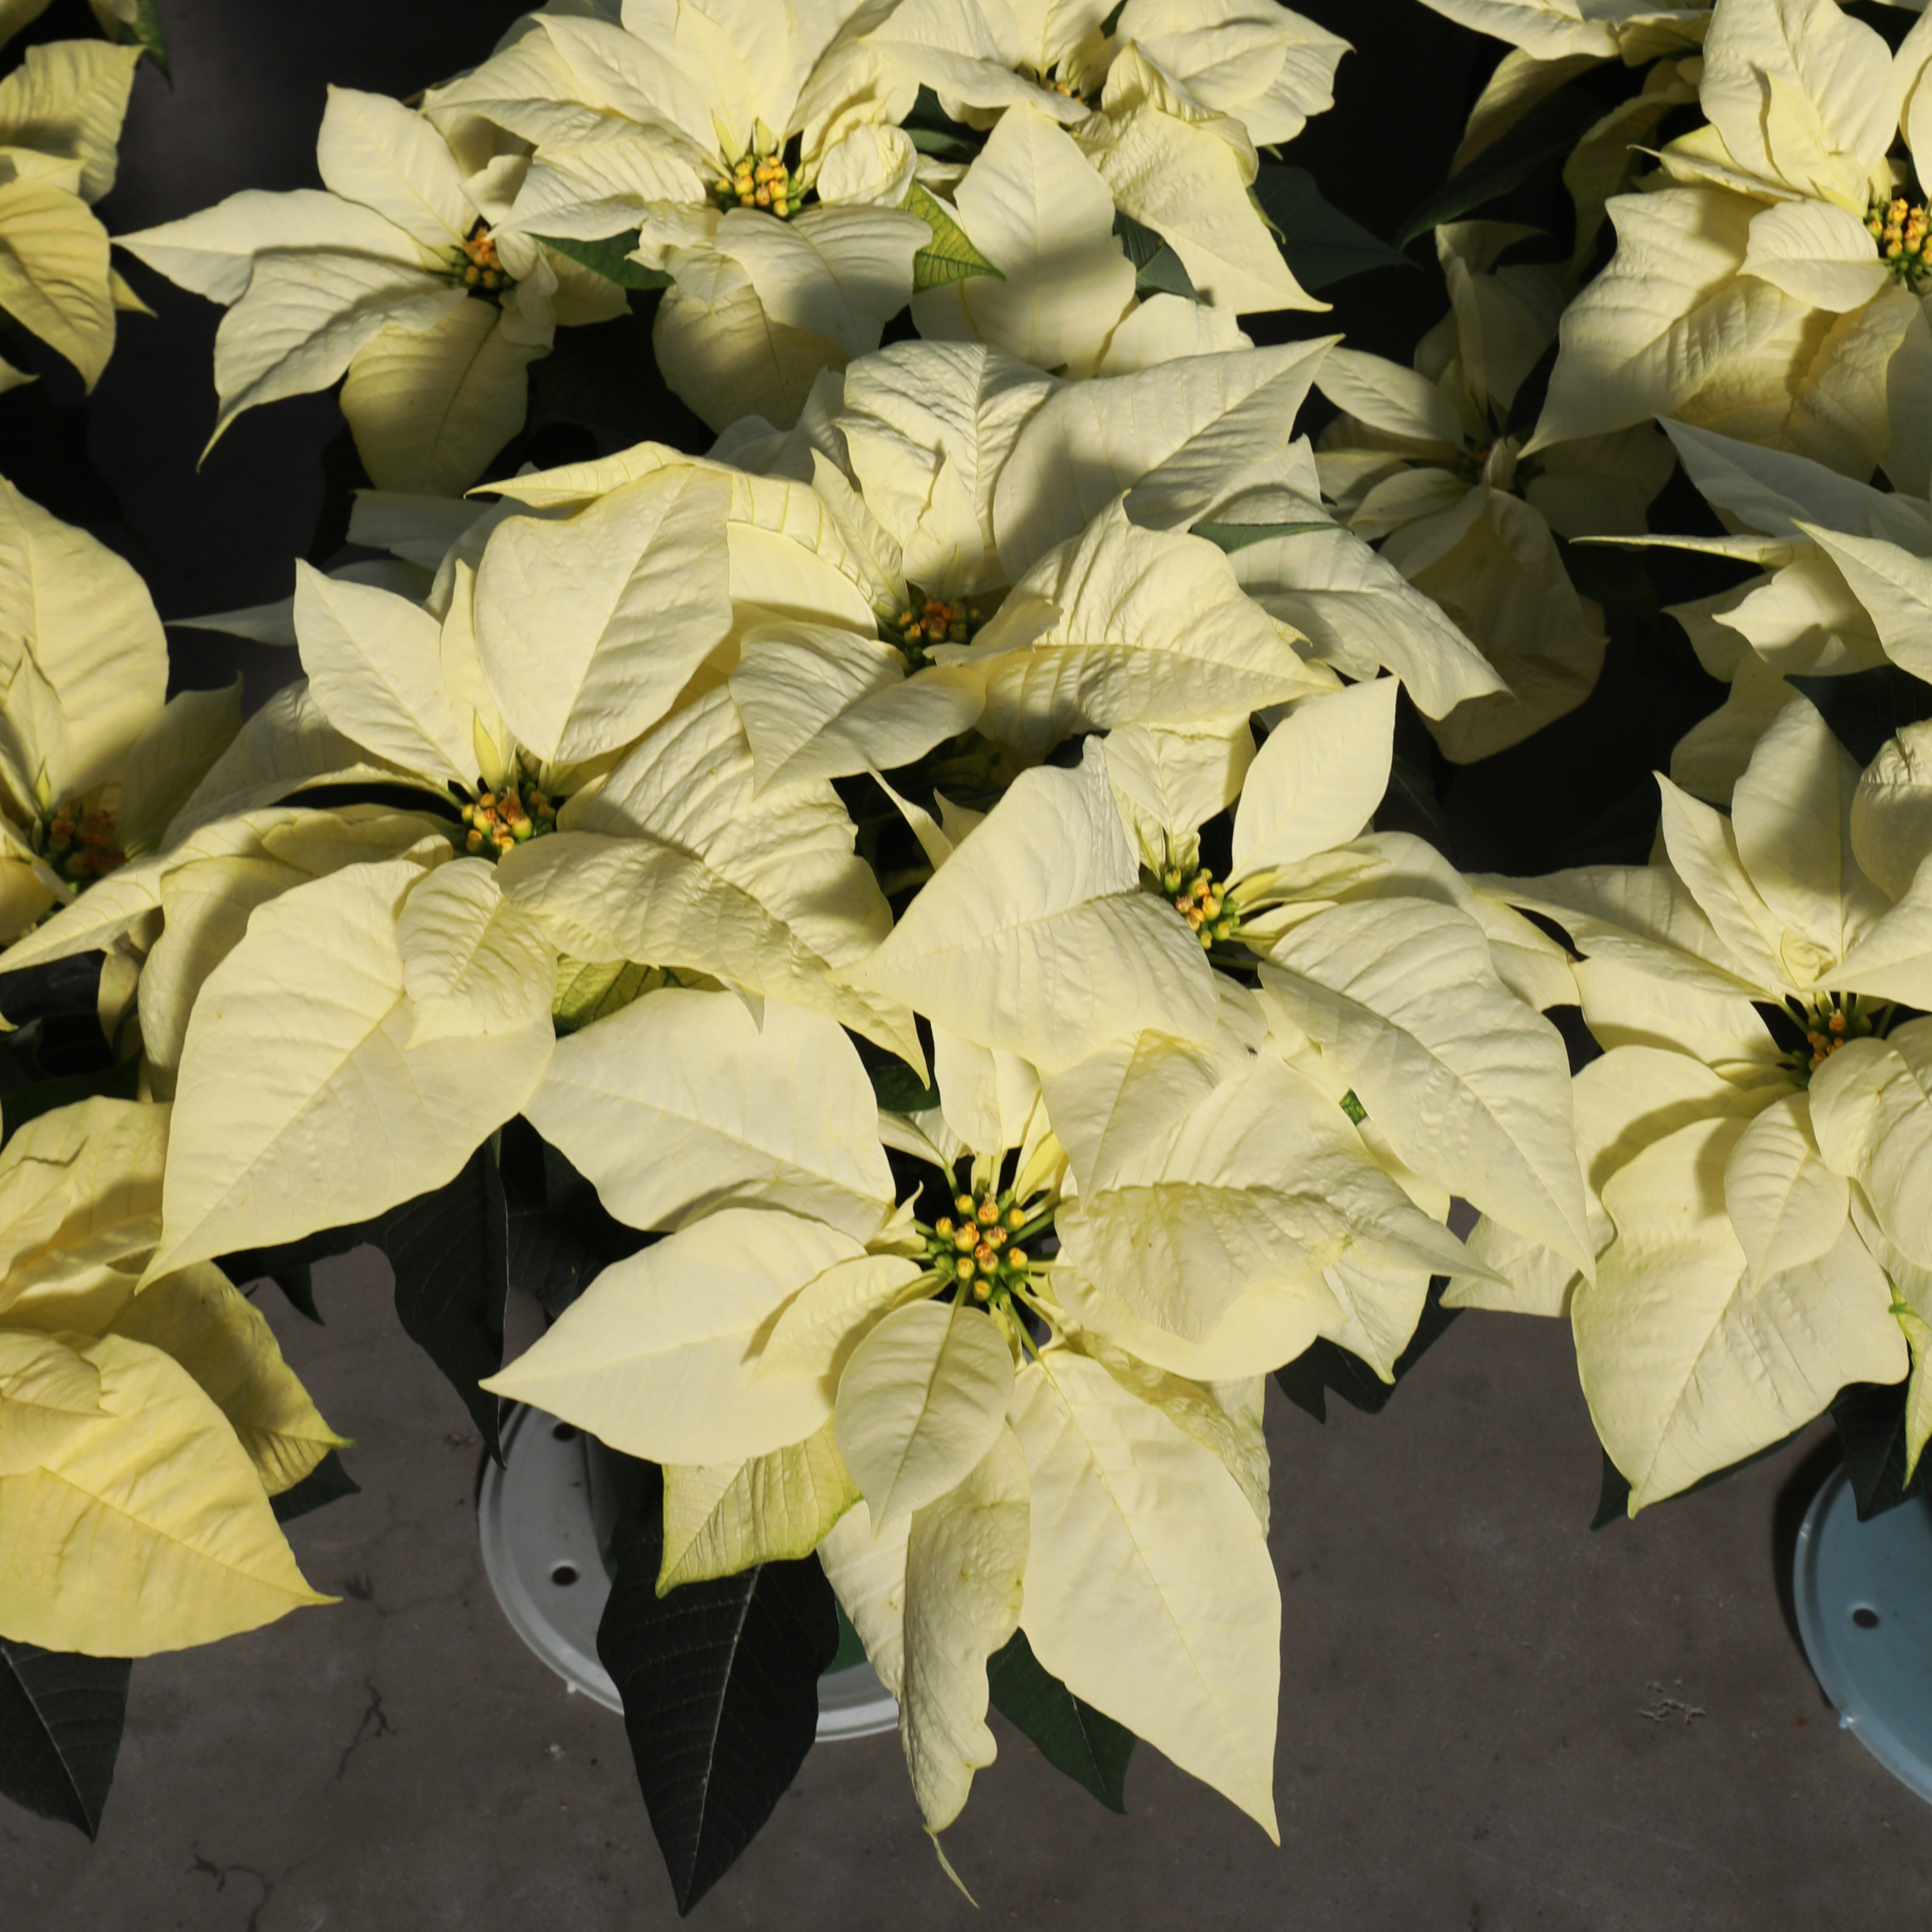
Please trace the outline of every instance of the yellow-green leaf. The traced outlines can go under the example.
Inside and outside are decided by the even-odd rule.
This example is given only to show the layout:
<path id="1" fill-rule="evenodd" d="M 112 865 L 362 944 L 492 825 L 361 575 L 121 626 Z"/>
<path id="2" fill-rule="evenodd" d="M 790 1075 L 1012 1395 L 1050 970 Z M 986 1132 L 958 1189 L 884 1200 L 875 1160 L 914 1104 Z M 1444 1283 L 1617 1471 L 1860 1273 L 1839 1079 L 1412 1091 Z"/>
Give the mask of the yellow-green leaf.
<path id="1" fill-rule="evenodd" d="M 270 1496 L 279 1495 L 307 1476 L 330 1450 L 348 1446 L 347 1440 L 331 1430 L 283 1357 L 268 1322 L 216 1267 L 198 1263 L 130 1297 L 107 1331 L 163 1350 L 185 1368 L 228 1419 Z"/>
<path id="2" fill-rule="evenodd" d="M 948 210 L 916 181 L 910 184 L 903 207 L 927 224 L 932 232 L 932 241 L 914 256 L 914 288 L 915 292 L 982 275 L 1005 280 L 1001 271 L 978 250 Z"/>
<path id="3" fill-rule="evenodd" d="M 734 1574 L 764 1562 L 796 1559 L 809 1556 L 860 1495 L 838 1452 L 832 1424 L 829 1421 L 804 1441 L 736 1465 L 664 1468 L 663 1557 L 657 1586 L 659 1595 L 680 1585 Z"/>
<path id="4" fill-rule="evenodd" d="M 163 1351 L 112 1334 L 73 1348 L 57 1337 L 0 1331 L 0 1407 L 51 1360 L 74 1355 L 98 1374 L 98 1409 L 80 1426 L 64 1430 L 38 1467 L 0 1478 L 0 1572 L 8 1580 L 0 1604 L 0 1636 L 48 1648 L 104 1656 L 140 1657 L 207 1642 L 261 1626 L 302 1605 L 329 1602 L 306 1585 L 272 1514 L 260 1478 L 227 1420 L 184 1368 Z"/>

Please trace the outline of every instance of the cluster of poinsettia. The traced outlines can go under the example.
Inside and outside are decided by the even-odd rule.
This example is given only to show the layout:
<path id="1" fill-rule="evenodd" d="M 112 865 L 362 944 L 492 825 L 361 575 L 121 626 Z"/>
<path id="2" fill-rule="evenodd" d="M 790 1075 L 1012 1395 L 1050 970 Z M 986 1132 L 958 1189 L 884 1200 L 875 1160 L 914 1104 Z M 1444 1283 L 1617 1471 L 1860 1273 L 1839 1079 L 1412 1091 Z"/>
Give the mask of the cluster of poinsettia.
<path id="1" fill-rule="evenodd" d="M 1512 224 L 1433 222 L 1452 309 L 1406 368 L 1324 340 L 1255 348 L 1237 318 L 1308 302 L 1270 232 L 1258 154 L 1324 105 L 1341 44 L 1267 0 L 780 6 L 598 0 L 528 16 L 482 65 L 410 106 L 336 89 L 322 126 L 322 190 L 248 194 L 126 242 L 150 266 L 230 305 L 217 344 L 220 416 L 334 381 L 370 476 L 351 536 L 392 558 L 299 577 L 290 604 L 232 621 L 296 646 L 304 675 L 244 724 L 232 694 L 164 695 L 160 631 L 127 566 L 9 490 L 1 496 L 0 1003 L 86 958 L 122 1090 L 7 1125 L 0 1184 L 20 1200 L 0 1280 L 0 1531 L 9 1640 L 124 1657 L 253 1627 L 309 1598 L 271 1509 L 337 1444 L 222 1267 L 380 1218 L 449 1185 L 520 1121 L 635 1238 L 485 1390 L 533 1403 L 663 1470 L 662 1592 L 814 1553 L 890 1689 L 926 1825 L 944 1829 L 992 1755 L 987 1663 L 1019 1632 L 1042 1670 L 1272 1828 L 1280 1641 L 1262 1378 L 1325 1341 L 1391 1377 L 1439 1277 L 1451 1303 L 1569 1316 L 1597 1429 L 1636 1510 L 1776 1443 L 1853 1384 L 1904 1384 L 1908 1474 L 1932 1426 L 1932 562 L 1924 278 L 1932 247 L 1910 158 L 1932 28 L 1886 39 L 1828 0 L 1718 0 L 1715 8 L 1430 0 L 1516 41 L 1474 112 L 1459 169 L 1537 123 L 1564 125 L 1574 246 L 1558 260 Z M 1455 764 L 1487 758 L 1583 702 L 1605 658 L 1605 614 L 1570 575 L 1588 542 L 1676 544 L 1762 573 L 1675 613 L 1729 698 L 1676 748 L 1652 863 L 1469 880 L 1419 838 L 1378 830 L 1401 692 Z M 652 288 L 660 367 L 718 439 L 703 457 L 654 442 L 458 496 L 522 425 L 532 362 Z M 1646 514 L 1680 460 L 1723 533 L 1650 537 Z M 1620 104 L 1564 91 L 1616 58 L 1656 64 Z M 1575 1076 L 1546 1009 L 1576 1005 L 1604 1051 Z M 1314 443 L 1295 434 L 1311 389 L 1333 407 Z M 908 303 L 919 339 L 878 345 Z"/>
<path id="2" fill-rule="evenodd" d="M 534 1349 L 493 1382 L 665 1467 L 666 1586 L 816 1550 L 903 1712 L 908 1755 L 928 1824 L 950 1823 L 991 1750 L 985 1660 L 1021 1627 L 1045 1669 L 1268 1823 L 1279 1632 L 1259 1423 L 1261 1377 L 1324 1336 L 1389 1373 L 1417 1324 L 1430 1278 L 1469 1266 L 1445 1224 L 1453 1196 L 1582 1268 L 1591 1262 L 1562 1046 L 1535 1004 L 1573 997 L 1561 950 L 1412 838 L 1366 830 L 1389 782 L 1396 680 L 1344 680 L 1241 584 L 1223 542 L 1287 540 L 1228 519 L 1230 498 L 1306 467 L 1288 432 L 1325 348 L 1240 351 L 1075 387 L 980 346 L 907 344 L 855 363 L 799 432 L 743 426 L 733 465 L 657 446 L 500 484 L 494 507 L 470 505 L 421 595 L 302 570 L 292 620 L 306 675 L 238 729 L 226 706 L 142 693 L 83 770 L 34 740 L 16 758 L 18 925 L 9 973 L 98 950 L 127 968 L 142 1100 L 112 1103 L 155 1124 L 159 1215 L 128 1282 L 219 1280 L 218 1259 L 371 1219 L 448 1181 L 497 1129 L 520 1114 L 650 1245 L 602 1272 Z M 80 607 L 40 610 L 48 658 L 109 662 L 116 615 L 72 574 Z M 286 1606 L 236 1563 L 205 1565 L 194 1596 L 244 1628 Z M 853 781 L 893 816 L 907 863 L 885 875 L 856 854 Z M 22 504 L 16 544 L 86 548 L 103 574 L 125 568 Z M 172 810 L 157 830 L 141 780 L 165 736 Z M 130 1600 L 151 1645 L 210 1634 Z M 364 513 L 420 530 L 441 507 L 375 498 Z M 376 783 L 388 802 L 304 804 L 304 793 Z M 72 1334 L 33 1341 L 35 1361 L 86 1358 Z M 900 1063 L 898 1100 L 882 1102 L 867 1060 Z M 72 1583 L 46 1565 L 48 1629 Z M 96 715 L 77 685 L 50 712 Z"/>

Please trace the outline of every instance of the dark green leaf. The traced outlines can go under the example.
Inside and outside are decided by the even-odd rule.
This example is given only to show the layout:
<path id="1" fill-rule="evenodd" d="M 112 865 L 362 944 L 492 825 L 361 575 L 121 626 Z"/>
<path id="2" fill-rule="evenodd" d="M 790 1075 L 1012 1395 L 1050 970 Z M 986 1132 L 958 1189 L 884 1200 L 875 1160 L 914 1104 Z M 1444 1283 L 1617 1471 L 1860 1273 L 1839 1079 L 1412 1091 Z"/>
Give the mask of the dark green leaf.
<path id="1" fill-rule="evenodd" d="M 542 236 L 532 238 L 622 287 L 645 290 L 670 286 L 672 278 L 666 272 L 650 268 L 627 258 L 639 244 L 637 230 L 594 241 Z"/>
<path id="2" fill-rule="evenodd" d="M 892 1059 L 869 1066 L 868 1070 L 879 1106 L 887 1112 L 911 1114 L 931 1109 L 940 1104 L 937 1085 L 922 1084 L 915 1073 L 902 1061 Z"/>
<path id="3" fill-rule="evenodd" d="M 1084 1787 L 1110 1810 L 1124 1814 L 1124 1779 L 1136 1741 L 1133 1732 L 1079 1700 L 1039 1663 L 1023 1630 L 1018 1630 L 987 1663 L 988 1678 L 992 1704 L 1036 1745 L 1048 1762 Z"/>
<path id="4" fill-rule="evenodd" d="M 291 1263 L 271 1271 L 267 1278 L 273 1280 L 295 1310 L 318 1325 L 326 1325 L 314 1299 L 311 1266 L 304 1263 Z"/>
<path id="5" fill-rule="evenodd" d="M 1455 1319 L 1460 1310 L 1442 1304 L 1448 1280 L 1438 1276 L 1430 1281 L 1424 1310 L 1414 1334 L 1394 1366 L 1394 1383 L 1384 1383 L 1368 1364 L 1324 1337 L 1293 1361 L 1275 1370 L 1276 1379 L 1288 1398 L 1319 1422 L 1326 1422 L 1326 1392 L 1332 1391 L 1364 1413 L 1378 1413 L 1386 1405 L 1394 1389 Z"/>
<path id="6" fill-rule="evenodd" d="M 1928 1457 L 1922 1456 L 1909 1485 L 1905 1480 L 1906 1444 L 1905 1406 L 1907 1384 L 1903 1382 L 1891 1384 L 1855 1384 L 1842 1389 L 1832 1402 L 1830 1412 L 1842 1447 L 1846 1474 L 1853 1491 L 1859 1520 L 1867 1520 L 1924 1492 Z"/>
<path id="7" fill-rule="evenodd" d="M 1655 776 L 1646 774 L 1570 836 L 1563 846 L 1559 868 L 1598 864 L 1642 865 L 1646 863 L 1654 841 L 1660 814 L 1660 792 Z"/>
<path id="8" fill-rule="evenodd" d="M 172 77 L 164 34 L 154 0 L 137 0 L 136 14 L 133 22 L 117 22 L 114 38 L 118 40 L 138 43 L 146 56 L 171 83 Z"/>
<path id="9" fill-rule="evenodd" d="M 306 1478 L 270 1499 L 273 1512 L 278 1522 L 286 1522 L 346 1496 L 362 1493 L 361 1487 L 350 1475 L 336 1451 L 331 1449 Z"/>
<path id="10" fill-rule="evenodd" d="M 34 1019 L 54 1014 L 96 1013 L 100 977 L 105 954 L 94 950 L 20 970 L 0 973 L 0 1013 L 15 1028 Z"/>
<path id="11" fill-rule="evenodd" d="M 1406 256 L 1326 201 L 1307 170 L 1265 160 L 1261 165 L 1252 193 L 1275 231 L 1287 264 L 1304 288 L 1314 293 L 1361 273 L 1385 267 L 1417 268 Z"/>
<path id="12" fill-rule="evenodd" d="M 1338 526 L 1330 519 L 1301 522 L 1256 524 L 1203 522 L 1191 526 L 1190 533 L 1214 543 L 1231 555 L 1254 544 L 1277 538 L 1334 530 Z"/>
<path id="13" fill-rule="evenodd" d="M 395 1306 L 404 1330 L 428 1354 L 460 1395 L 476 1421 L 490 1454 L 501 1460 L 499 1430 L 501 1400 L 478 1385 L 502 1366 L 508 1273 L 507 1207 L 496 1160 L 488 1146 L 478 1149 L 452 1183 L 388 1213 L 374 1237 L 388 1256 L 395 1276 Z"/>
<path id="14" fill-rule="evenodd" d="M 532 399 L 539 409 L 566 421 L 606 432 L 628 442 L 656 440 L 688 449 L 709 446 L 710 432 L 668 388 L 657 368 L 651 339 L 658 291 L 633 291 L 632 313 L 600 323 L 559 329 L 552 352 L 532 365 Z"/>
<path id="15" fill-rule="evenodd" d="M 915 293 L 982 275 L 1004 280 L 1004 274 L 977 250 L 950 211 L 916 181 L 909 189 L 904 209 L 926 224 L 932 239 L 914 257 L 914 286 Z"/>
<path id="16" fill-rule="evenodd" d="M 934 91 L 922 84 L 919 88 L 915 105 L 902 124 L 916 150 L 941 160 L 970 164 L 984 145 L 986 135 L 954 121 L 946 115 Z"/>
<path id="17" fill-rule="evenodd" d="M 557 1151 L 544 1143 L 527 1121 L 519 1118 L 506 1124 L 502 1134 L 500 1168 L 508 1212 L 508 1271 L 511 1285 L 534 1299 L 554 1319 L 604 1268 L 646 1246 L 652 1238 L 617 1221 L 604 1208 L 593 1186 Z"/>
<path id="18" fill-rule="evenodd" d="M 1885 742 L 1903 726 L 1932 718 L 1932 685 L 1895 664 L 1886 664 L 1840 676 L 1792 676 L 1788 682 L 1814 705 L 1840 741 L 1861 765 L 1868 764 Z"/>
<path id="19" fill-rule="evenodd" d="M 1390 801 L 1400 802 L 1420 817 L 1446 844 L 1454 838 L 1450 826 L 1430 774 L 1418 764 L 1399 753 L 1393 755 L 1387 796 Z"/>
<path id="20" fill-rule="evenodd" d="M 622 1694 L 626 1729 L 640 1786 L 681 1915 L 688 1912 L 748 1846 L 794 1778 L 816 1735 L 818 1676 L 838 1651 L 836 1601 L 818 1558 L 762 1564 L 733 1576 L 676 1588 L 660 1599 L 655 1588 L 662 1556 L 662 1486 L 652 1471 L 617 1529 L 615 1578 L 598 1630 L 598 1655 Z"/>
<path id="21" fill-rule="evenodd" d="M 1397 238 L 1400 247 L 1501 196 L 1546 169 L 1560 170 L 1588 129 L 1604 115 L 1603 104 L 1587 89 L 1573 85 L 1558 88 L 1536 104 L 1500 138 L 1481 152 L 1411 214 Z"/>
<path id="22" fill-rule="evenodd" d="M 1618 1521 L 1627 1520 L 1630 1487 L 1605 1449 L 1602 1453 L 1602 1466 L 1599 1501 L 1589 1527 L 1594 1532 Z"/>
<path id="23" fill-rule="evenodd" d="M 323 486 L 322 501 L 311 535 L 307 561 L 317 568 L 325 567 L 346 543 L 357 491 L 371 486 L 350 428 L 346 422 L 323 448 L 321 460 Z"/>
<path id="24" fill-rule="evenodd" d="M 138 1058 L 116 1063 L 98 1071 L 86 1072 L 36 1082 L 0 1094 L 0 1143 L 8 1138 L 23 1125 L 39 1115 L 94 1096 L 131 1100 L 136 1097 L 140 1069 Z"/>
<path id="25" fill-rule="evenodd" d="M 1202 299 L 1179 256 L 1161 236 L 1121 211 L 1116 211 L 1113 232 L 1122 242 L 1124 251 L 1136 271 L 1136 295 L 1143 300 L 1163 292 L 1197 302 Z"/>
<path id="26" fill-rule="evenodd" d="M 1656 618 L 1660 609 L 1645 556 L 1640 549 L 1619 545 L 1569 542 L 1557 538 L 1559 556 L 1575 588 L 1582 596 L 1594 599 L 1612 614 L 1644 618 Z"/>
<path id="27" fill-rule="evenodd" d="M 110 1790 L 123 1726 L 131 1665 L 129 1661 L 46 1651 L 27 1644 L 0 1639 L 0 1793 L 38 1815 L 73 1825 L 94 1839 Z"/>
<path id="28" fill-rule="evenodd" d="M 364 1223 L 320 1231 L 281 1246 L 232 1252 L 217 1263 L 238 1284 L 272 1276 L 296 1299 L 304 1278 L 297 1270 L 369 1242 L 382 1250 L 393 1268 L 397 1311 L 404 1330 L 430 1357 L 456 1390 L 476 1423 L 491 1454 L 500 1458 L 500 1400 L 477 1385 L 501 1366 L 508 1262 L 508 1208 L 494 1153 L 488 1145 L 478 1149 L 452 1182 Z"/>

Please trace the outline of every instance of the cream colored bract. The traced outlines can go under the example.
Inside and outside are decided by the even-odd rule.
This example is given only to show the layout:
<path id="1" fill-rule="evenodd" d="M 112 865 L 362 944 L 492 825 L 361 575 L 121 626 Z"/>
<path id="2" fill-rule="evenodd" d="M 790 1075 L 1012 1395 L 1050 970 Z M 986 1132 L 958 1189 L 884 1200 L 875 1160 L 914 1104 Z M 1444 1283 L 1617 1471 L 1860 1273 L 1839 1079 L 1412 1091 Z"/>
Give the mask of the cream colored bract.
<path id="1" fill-rule="evenodd" d="M 22 62 L 0 81 L 0 308 L 73 364 L 91 392 L 112 353 L 117 309 L 146 310 L 110 266 L 108 236 L 91 208 L 113 186 L 118 144 L 141 48 L 71 40 L 29 47 Z M 32 379 L 0 358 L 0 393 Z"/>
<path id="2" fill-rule="evenodd" d="M 229 308 L 217 338 L 215 372 L 220 409 L 209 448 L 244 410 L 345 380 L 341 400 L 365 469 L 380 488 L 440 493 L 459 492 L 523 425 L 528 364 L 549 351 L 556 325 L 599 322 L 623 312 L 623 294 L 610 282 L 509 229 L 506 220 L 526 162 L 478 128 L 445 140 L 428 119 L 386 98 L 332 86 L 316 153 L 326 189 L 276 194 L 248 189 L 199 214 L 116 240 L 154 269 Z"/>
<path id="3" fill-rule="evenodd" d="M 1718 0 L 1706 41 L 1699 95 L 1709 124 L 1670 144 L 1652 191 L 1613 200 L 1618 251 L 1564 319 L 1562 353 L 1532 452 L 1561 440 L 1610 431 L 1663 414 L 1770 447 L 1795 450 L 1862 479 L 1903 440 L 1897 484 L 1922 490 L 1929 459 L 1923 421 L 1932 346 L 1916 294 L 1923 218 L 1908 254 L 1902 238 L 1910 215 L 1902 200 L 1922 108 L 1919 82 L 1932 32 L 1922 19 L 1894 57 L 1880 35 L 1828 0 Z"/>
<path id="4" fill-rule="evenodd" d="M 1598 1262 L 1594 1283 L 1516 1238 L 1479 1227 L 1472 1246 L 1511 1278 L 1510 1288 L 1459 1284 L 1466 1302 L 1571 1315 L 1584 1388 L 1605 1448 L 1630 1484 L 1634 1511 L 1776 1442 L 1820 1412 L 1846 1382 L 1898 1381 L 1908 1361 L 1894 1302 L 1917 1314 L 1918 1233 L 1895 1192 L 1922 1130 L 1911 1066 L 1922 1022 L 1893 1028 L 1898 1012 L 1932 999 L 1932 934 L 1920 884 L 1928 824 L 1917 787 L 1884 758 L 1863 775 L 1810 704 L 1795 701 L 1776 716 L 1736 785 L 1729 818 L 1663 784 L 1665 861 L 1648 868 L 1604 868 L 1498 885 L 1508 898 L 1559 921 L 1583 956 L 1574 968 L 1586 1018 L 1606 1053 L 1576 1078 L 1576 1122 Z"/>

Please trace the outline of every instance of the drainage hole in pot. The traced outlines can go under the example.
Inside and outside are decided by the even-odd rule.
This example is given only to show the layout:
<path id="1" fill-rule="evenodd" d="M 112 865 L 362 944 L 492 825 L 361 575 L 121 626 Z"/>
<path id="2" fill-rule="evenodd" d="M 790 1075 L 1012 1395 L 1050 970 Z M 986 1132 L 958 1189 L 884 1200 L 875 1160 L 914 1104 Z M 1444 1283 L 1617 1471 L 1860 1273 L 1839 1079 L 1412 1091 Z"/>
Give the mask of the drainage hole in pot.
<path id="1" fill-rule="evenodd" d="M 568 1562 L 560 1562 L 554 1565 L 550 1572 L 550 1578 L 554 1585 L 561 1587 L 573 1586 L 578 1580 L 578 1574 L 576 1566 Z"/>
<path id="2" fill-rule="evenodd" d="M 1865 1630 L 1871 1630 L 1878 1628 L 1881 1620 L 1878 1613 L 1870 1607 L 1861 1606 L 1852 1611 L 1852 1620 L 1858 1628 Z"/>
<path id="3" fill-rule="evenodd" d="M 551 1432 L 554 1439 L 561 1442 L 568 1442 L 575 1438 L 579 1432 L 576 1426 L 565 1422 L 559 1422 L 554 1425 Z"/>

